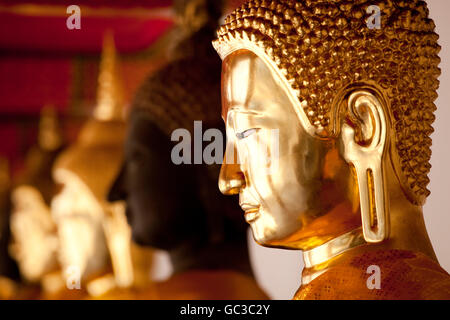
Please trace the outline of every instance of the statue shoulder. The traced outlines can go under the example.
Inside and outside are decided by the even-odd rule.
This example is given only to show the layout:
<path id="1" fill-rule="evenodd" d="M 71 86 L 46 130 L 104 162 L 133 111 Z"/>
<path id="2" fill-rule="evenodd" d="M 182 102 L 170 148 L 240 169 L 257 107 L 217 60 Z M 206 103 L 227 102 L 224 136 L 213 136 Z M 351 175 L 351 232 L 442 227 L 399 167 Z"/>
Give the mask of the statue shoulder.
<path id="1" fill-rule="evenodd" d="M 347 299 L 356 300 L 399 300 L 403 299 L 422 300 L 450 299 L 450 276 L 437 262 L 421 253 L 401 250 L 379 250 L 377 251 L 365 252 L 344 261 L 338 265 L 330 268 L 309 283 L 301 286 L 293 298 L 297 300 Z"/>

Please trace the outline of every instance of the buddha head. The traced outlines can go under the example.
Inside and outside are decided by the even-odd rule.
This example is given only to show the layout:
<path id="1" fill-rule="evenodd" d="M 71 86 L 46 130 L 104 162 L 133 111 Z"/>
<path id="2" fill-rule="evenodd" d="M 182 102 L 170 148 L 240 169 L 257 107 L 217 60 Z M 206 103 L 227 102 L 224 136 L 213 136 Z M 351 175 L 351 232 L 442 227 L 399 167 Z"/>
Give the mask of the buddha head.
<path id="1" fill-rule="evenodd" d="M 175 164 L 171 158 L 171 152 L 176 144 L 172 139 L 172 132 L 181 128 L 189 131 L 193 137 L 194 121 L 201 120 L 204 131 L 210 128 L 224 128 L 219 115 L 220 105 L 220 80 L 221 64 L 212 47 L 205 45 L 213 39 L 213 32 L 203 29 L 193 36 L 197 39 L 201 39 L 202 43 L 196 42 L 191 45 L 206 48 L 193 54 L 183 52 L 178 60 L 169 64 L 156 73 L 149 76 L 138 91 L 132 105 L 125 144 L 125 159 L 121 172 L 110 191 L 109 197 L 110 201 L 127 200 L 127 217 L 131 227 L 133 240 L 138 244 L 172 252 L 179 257 L 177 265 L 181 268 L 191 267 L 200 263 L 193 256 L 199 257 L 205 249 L 214 247 L 217 254 L 221 255 L 221 246 L 237 246 L 246 250 L 246 226 L 239 214 L 239 209 L 233 200 L 222 196 L 216 186 L 220 167 L 216 165 L 196 164 Z M 207 267 L 225 267 L 231 264 L 240 264 L 236 261 L 227 261 L 222 257 L 215 257 L 214 265 Z M 174 264 L 175 271 L 179 268 Z"/>
<path id="2" fill-rule="evenodd" d="M 395 230 L 410 217 L 421 214 L 421 207 L 429 193 L 427 189 L 433 116 L 440 72 L 436 32 L 425 2 L 380 0 L 376 1 L 312 0 L 293 1 L 283 0 L 252 0 L 245 3 L 227 18 L 213 44 L 223 60 L 222 79 L 222 114 L 227 130 L 227 155 L 235 151 L 240 161 L 224 161 L 218 185 L 224 194 L 239 194 L 239 202 L 252 229 L 255 240 L 263 245 L 307 250 L 360 227 L 367 243 L 380 243 L 395 235 Z M 261 148 L 270 156 L 277 155 L 277 170 L 265 170 L 271 161 L 264 161 L 254 156 Z M 379 8 L 379 28 L 370 23 Z"/>
<path id="3" fill-rule="evenodd" d="M 100 121 L 92 118 L 82 129 L 81 134 L 76 143 L 68 148 L 58 159 L 53 170 L 53 175 L 56 182 L 62 185 L 62 189 L 55 197 L 52 202 L 52 215 L 57 225 L 60 243 L 60 259 L 64 269 L 75 266 L 79 268 L 81 274 L 89 274 L 104 268 L 107 260 L 107 249 L 103 226 L 109 205 L 104 199 L 109 186 L 118 170 L 121 159 L 120 136 L 124 134 L 124 123 L 119 121 Z"/>
<path id="4" fill-rule="evenodd" d="M 51 199 L 56 193 L 56 186 L 51 175 L 51 170 L 55 160 L 63 148 L 62 144 L 61 133 L 59 129 L 58 118 L 55 110 L 50 107 L 45 107 L 42 111 L 39 127 L 38 140 L 37 144 L 30 149 L 25 160 L 25 169 L 16 180 L 11 196 L 12 202 L 12 209 L 10 225 L 12 234 L 10 250 L 18 265 L 23 278 L 31 283 L 41 280 L 44 275 L 58 268 L 57 257 L 58 244 L 56 226 L 51 216 L 50 207 Z"/>
<path id="5" fill-rule="evenodd" d="M 104 231 L 104 224 L 111 210 L 111 204 L 106 201 L 106 196 L 108 189 L 119 169 L 122 158 L 122 146 L 125 130 L 125 123 L 123 119 L 123 101 L 117 75 L 116 55 L 112 35 L 108 34 L 105 40 L 100 67 L 99 84 L 97 103 L 92 116 L 84 125 L 76 141 L 58 157 L 53 169 L 53 176 L 56 182 L 62 186 L 62 190 L 56 195 L 52 202 L 52 215 L 57 225 L 60 244 L 59 256 L 64 272 L 68 268 L 86 278 L 95 273 L 101 272 L 109 266 L 107 242 Z"/>

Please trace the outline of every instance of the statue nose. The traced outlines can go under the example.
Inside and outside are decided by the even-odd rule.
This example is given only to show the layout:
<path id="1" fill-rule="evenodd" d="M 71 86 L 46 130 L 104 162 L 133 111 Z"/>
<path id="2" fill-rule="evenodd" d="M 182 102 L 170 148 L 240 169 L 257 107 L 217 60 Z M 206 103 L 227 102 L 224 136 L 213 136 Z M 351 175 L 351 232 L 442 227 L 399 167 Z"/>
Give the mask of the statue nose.
<path id="1" fill-rule="evenodd" d="M 232 195 L 239 194 L 241 188 L 245 188 L 245 179 L 244 175 L 241 170 L 239 164 L 229 164 L 223 163 L 222 166 L 219 178 L 219 188 L 221 192 L 225 195 Z"/>

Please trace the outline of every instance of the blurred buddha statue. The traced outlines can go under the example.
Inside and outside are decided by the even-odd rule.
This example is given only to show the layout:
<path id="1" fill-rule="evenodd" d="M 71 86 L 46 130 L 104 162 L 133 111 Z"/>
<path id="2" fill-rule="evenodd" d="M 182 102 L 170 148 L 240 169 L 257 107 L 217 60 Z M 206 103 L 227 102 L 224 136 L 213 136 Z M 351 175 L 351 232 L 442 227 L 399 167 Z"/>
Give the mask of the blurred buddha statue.
<path id="1" fill-rule="evenodd" d="M 118 66 L 112 34 L 108 33 L 105 38 L 100 68 L 97 104 L 92 117 L 83 127 L 76 142 L 65 151 L 58 159 L 53 170 L 54 179 L 62 185 L 62 190 L 52 201 L 52 213 L 57 225 L 60 244 L 59 259 L 65 273 L 65 279 L 68 289 L 63 293 L 71 298 L 73 293 L 81 297 L 99 297 L 116 288 L 131 286 L 135 280 L 132 260 L 131 237 L 125 216 L 124 206 L 119 204 L 111 204 L 106 201 L 106 194 L 119 170 L 122 159 L 122 146 L 125 132 L 123 91 L 120 83 Z"/>
<path id="2" fill-rule="evenodd" d="M 11 186 L 9 165 L 7 159 L 3 157 L 0 157 L 0 300 L 9 299 L 13 299 L 17 297 L 19 289 L 18 283 L 19 277 L 17 266 L 11 258 L 8 251 L 8 247 L 10 239 L 10 226 L 9 226 L 11 206 L 10 199 L 10 190 Z"/>
<path id="3" fill-rule="evenodd" d="M 305 268 L 302 274 L 302 283 L 294 299 L 433 299 L 450 298 L 450 276 L 439 265 L 425 228 L 422 207 L 429 193 L 427 189 L 432 127 L 440 73 L 438 36 L 424 1 L 313 0 L 250 0 L 232 13 L 220 29 L 214 45 L 223 60 L 222 83 L 223 105 L 222 111 L 228 134 L 227 151 L 219 182 L 220 190 L 226 194 L 239 194 L 239 202 L 252 229 L 255 240 L 264 246 L 303 250 Z"/>
<path id="4" fill-rule="evenodd" d="M 63 148 L 62 139 L 57 114 L 52 107 L 44 107 L 41 114 L 37 144 L 31 148 L 26 157 L 24 170 L 15 181 L 11 199 L 13 206 L 10 225 L 11 225 L 12 238 L 10 249 L 12 255 L 18 264 L 22 278 L 28 284 L 36 284 L 43 292 L 50 291 L 62 285 L 57 259 L 58 243 L 56 226 L 51 216 L 50 207 L 51 200 L 56 193 L 57 187 L 52 178 L 51 173 L 52 167 L 56 158 Z M 23 298 L 31 298 L 24 291 Z M 30 287 L 26 286 L 24 290 L 29 291 Z M 28 292 L 33 296 L 32 290 Z"/>
<path id="5" fill-rule="evenodd" d="M 132 242 L 131 237 L 131 229 L 127 221 L 125 213 L 125 205 L 122 200 L 112 203 L 104 222 L 104 229 L 108 247 L 114 272 L 115 286 L 106 292 L 101 294 L 95 295 L 95 299 L 111 300 L 133 299 L 136 293 L 141 290 L 152 291 L 153 287 L 150 276 L 153 260 L 153 249 L 140 246 Z M 96 290 L 94 286 L 91 283 L 91 289 Z"/>
<path id="6" fill-rule="evenodd" d="M 138 244 L 165 250 L 169 253 L 174 272 L 168 280 L 155 283 L 156 291 L 136 293 L 135 299 L 186 299 L 190 300 L 213 299 L 268 299 L 256 283 L 251 269 L 247 245 L 247 227 L 239 214 L 239 209 L 232 200 L 222 196 L 215 186 L 220 168 L 216 165 L 173 164 L 171 157 L 171 151 L 175 144 L 171 141 L 172 132 L 180 127 L 194 133 L 194 120 L 201 120 L 204 130 L 211 128 L 223 128 L 217 111 L 220 107 L 220 59 L 216 56 L 210 43 L 221 11 L 221 1 L 175 1 L 175 8 L 182 13 L 186 10 L 202 17 L 202 23 L 174 49 L 177 59 L 149 77 L 138 91 L 133 104 L 125 146 L 125 163 L 109 195 L 110 201 L 127 200 L 127 217 L 131 226 L 133 239 Z"/>

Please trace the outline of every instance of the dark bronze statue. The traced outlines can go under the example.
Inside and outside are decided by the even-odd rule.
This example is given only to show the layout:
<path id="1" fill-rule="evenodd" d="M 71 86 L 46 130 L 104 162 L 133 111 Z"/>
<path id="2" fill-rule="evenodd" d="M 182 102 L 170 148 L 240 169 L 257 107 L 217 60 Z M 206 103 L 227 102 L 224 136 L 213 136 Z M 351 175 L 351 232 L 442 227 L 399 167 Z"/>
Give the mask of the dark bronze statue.
<path id="1" fill-rule="evenodd" d="M 204 131 L 208 128 L 219 128 L 224 132 L 219 115 L 220 105 L 220 82 L 221 62 L 215 55 L 211 42 L 214 36 L 215 22 L 219 16 L 219 1 L 181 1 L 174 7 L 183 12 L 183 8 L 202 17 L 208 17 L 200 28 L 189 22 L 192 31 L 188 37 L 181 41 L 175 50 L 176 60 L 146 80 L 136 96 L 130 116 L 128 135 L 125 144 L 125 163 L 109 194 L 109 201 L 127 200 L 127 216 L 132 229 L 133 239 L 139 244 L 169 251 L 175 274 L 167 281 L 156 284 L 156 291 L 144 294 L 144 298 L 165 299 L 263 299 L 267 298 L 254 279 L 249 258 L 247 244 L 247 228 L 239 212 L 239 207 L 221 195 L 216 183 L 220 169 L 218 165 L 192 164 L 175 165 L 171 158 L 171 151 L 175 144 L 171 139 L 172 132 L 178 128 L 184 128 L 193 133 L 194 121 L 201 119 Z M 191 20 L 187 14 L 183 16 L 184 21 Z"/>

